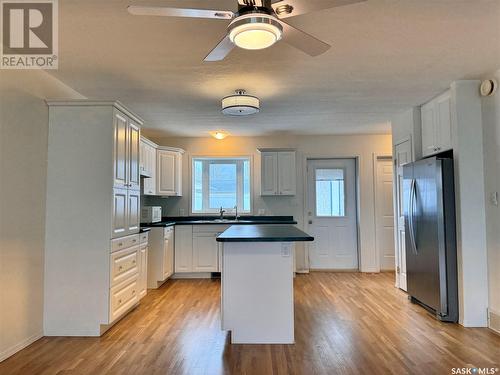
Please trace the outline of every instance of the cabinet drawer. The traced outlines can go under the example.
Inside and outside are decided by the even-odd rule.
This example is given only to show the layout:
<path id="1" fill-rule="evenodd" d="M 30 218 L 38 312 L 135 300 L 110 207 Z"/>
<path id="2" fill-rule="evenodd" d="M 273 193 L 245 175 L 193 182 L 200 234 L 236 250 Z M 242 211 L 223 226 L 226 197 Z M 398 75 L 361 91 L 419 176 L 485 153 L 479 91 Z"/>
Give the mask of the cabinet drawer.
<path id="1" fill-rule="evenodd" d="M 110 304 L 109 319 L 111 323 L 121 316 L 129 309 L 135 305 L 138 301 L 138 296 L 139 292 L 138 288 L 137 275 L 132 277 L 110 289 Z"/>
<path id="2" fill-rule="evenodd" d="M 110 255 L 110 286 L 114 286 L 125 280 L 138 273 L 138 261 L 137 257 L 138 251 L 139 246 L 133 246 L 133 247 L 115 252 Z"/>
<path id="3" fill-rule="evenodd" d="M 141 244 L 146 243 L 147 243 L 149 238 L 149 234 L 148 232 L 144 232 L 139 235 L 140 237 L 140 242 Z"/>
<path id="4" fill-rule="evenodd" d="M 129 236 L 115 239 L 114 238 L 111 242 L 111 252 L 113 252 L 124 249 L 139 244 L 140 238 L 139 239 L 139 234 Z"/>
<path id="5" fill-rule="evenodd" d="M 205 225 L 193 225 L 193 232 L 196 233 L 219 233 L 225 231 L 231 225 L 225 224 L 220 224 L 222 225 L 216 224 L 207 224 Z"/>

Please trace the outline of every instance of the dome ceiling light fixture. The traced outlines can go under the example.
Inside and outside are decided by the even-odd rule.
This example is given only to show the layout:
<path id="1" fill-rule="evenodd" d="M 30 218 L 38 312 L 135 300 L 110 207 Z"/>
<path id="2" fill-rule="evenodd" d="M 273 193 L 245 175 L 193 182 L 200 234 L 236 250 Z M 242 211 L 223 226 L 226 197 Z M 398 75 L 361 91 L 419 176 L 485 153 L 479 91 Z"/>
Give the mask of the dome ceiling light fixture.
<path id="1" fill-rule="evenodd" d="M 367 0 L 248 0 L 237 0 L 238 11 L 179 8 L 131 5 L 127 9 L 130 14 L 140 16 L 157 16 L 214 19 L 229 21 L 224 38 L 209 52 L 203 61 L 221 61 L 237 46 L 244 49 L 255 50 L 267 48 L 281 40 L 311 56 L 317 56 L 327 51 L 332 46 L 288 24 L 284 19 L 321 10 L 363 2 Z"/>
<path id="2" fill-rule="evenodd" d="M 260 112 L 260 101 L 257 97 L 246 94 L 246 91 L 243 89 L 237 89 L 233 95 L 228 96 L 224 97 L 221 101 L 222 107 L 222 113 L 225 115 L 238 116 L 242 116 L 251 115 Z"/>
<path id="3" fill-rule="evenodd" d="M 208 133 L 214 138 L 218 140 L 222 140 L 229 136 L 230 134 L 230 133 L 224 130 L 215 130 L 217 131 L 212 131 Z"/>

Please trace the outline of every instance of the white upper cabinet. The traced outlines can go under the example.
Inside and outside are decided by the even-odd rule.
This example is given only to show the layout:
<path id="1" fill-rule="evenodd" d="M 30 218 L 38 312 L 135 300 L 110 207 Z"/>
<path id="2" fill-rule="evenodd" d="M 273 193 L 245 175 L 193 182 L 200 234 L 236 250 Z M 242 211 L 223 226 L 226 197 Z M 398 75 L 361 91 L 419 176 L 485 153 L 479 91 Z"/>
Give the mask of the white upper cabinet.
<path id="1" fill-rule="evenodd" d="M 295 151 L 289 150 L 268 150 L 260 149 L 261 155 L 261 195 L 266 196 L 287 195 L 291 196 L 296 194 L 296 155 Z"/>
<path id="2" fill-rule="evenodd" d="M 123 189 L 113 188 L 113 202 L 112 225 L 112 237 L 114 238 L 124 236 L 126 235 L 128 230 L 127 225 L 127 189 Z"/>
<path id="3" fill-rule="evenodd" d="M 128 178 L 128 188 L 135 190 L 140 190 L 140 180 L 139 159 L 140 155 L 139 151 L 140 139 L 140 127 L 131 120 L 129 120 L 128 127 L 128 156 L 127 160 Z"/>
<path id="4" fill-rule="evenodd" d="M 114 132 L 113 159 L 114 187 L 119 188 L 130 188 L 138 191 L 140 187 L 139 166 L 139 151 L 140 127 L 134 121 L 117 109 L 114 109 Z"/>
<path id="5" fill-rule="evenodd" d="M 127 179 L 127 152 L 128 148 L 127 144 L 128 138 L 128 130 L 127 132 L 128 124 L 127 117 L 119 111 L 115 109 L 114 114 L 114 187 L 120 188 L 127 187 L 128 182 Z"/>
<path id="6" fill-rule="evenodd" d="M 421 109 L 422 125 L 422 152 L 423 156 L 428 156 L 448 150 L 452 149 L 452 139 L 453 137 L 451 123 L 451 101 L 450 92 L 448 91 L 443 94 L 423 105 Z"/>
<path id="7" fill-rule="evenodd" d="M 278 190 L 280 195 L 296 195 L 296 155 L 294 151 L 285 151 L 283 152 L 278 152 Z"/>
<path id="8" fill-rule="evenodd" d="M 183 150 L 177 149 L 173 149 L 159 148 L 157 152 L 157 159 L 156 182 L 157 184 L 156 195 L 165 196 L 182 196 L 182 160 Z"/>
<path id="9" fill-rule="evenodd" d="M 278 159 L 277 152 L 263 152 L 261 155 L 261 195 L 278 195 L 278 176 L 277 172 L 278 168 Z"/>
<path id="10" fill-rule="evenodd" d="M 129 189 L 127 193 L 128 200 L 127 205 L 127 234 L 137 233 L 140 228 L 140 190 L 133 190 Z"/>
<path id="11" fill-rule="evenodd" d="M 145 138 L 141 137 L 140 152 L 140 172 L 143 177 L 143 195 L 156 195 L 156 174 L 157 154 L 157 145 Z"/>

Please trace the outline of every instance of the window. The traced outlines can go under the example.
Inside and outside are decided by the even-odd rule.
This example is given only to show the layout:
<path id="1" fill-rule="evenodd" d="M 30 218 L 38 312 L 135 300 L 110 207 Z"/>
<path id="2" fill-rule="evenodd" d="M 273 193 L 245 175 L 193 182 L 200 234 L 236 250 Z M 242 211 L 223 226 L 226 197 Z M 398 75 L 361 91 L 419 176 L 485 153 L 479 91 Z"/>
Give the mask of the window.
<path id="1" fill-rule="evenodd" d="M 345 216 L 345 208 L 344 169 L 315 169 L 316 193 L 316 216 L 327 217 L 340 217 Z"/>
<path id="2" fill-rule="evenodd" d="M 239 212 L 246 213 L 251 212 L 250 165 L 250 157 L 243 157 L 239 158 L 192 158 L 192 213 L 218 213 L 221 206 L 224 209 L 232 209 L 237 206 Z"/>

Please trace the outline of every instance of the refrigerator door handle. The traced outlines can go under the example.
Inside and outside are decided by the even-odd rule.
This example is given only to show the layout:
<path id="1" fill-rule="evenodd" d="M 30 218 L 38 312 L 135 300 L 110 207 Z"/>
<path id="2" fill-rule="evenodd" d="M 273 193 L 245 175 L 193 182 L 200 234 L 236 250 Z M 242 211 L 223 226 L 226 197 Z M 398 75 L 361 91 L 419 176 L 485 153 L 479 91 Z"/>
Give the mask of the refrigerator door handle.
<path id="1" fill-rule="evenodd" d="M 410 232 L 409 234 L 412 247 L 412 251 L 416 256 L 418 253 L 415 237 L 414 216 L 414 211 L 416 195 L 416 180 L 412 178 L 410 187 L 409 208 L 409 228 Z"/>

